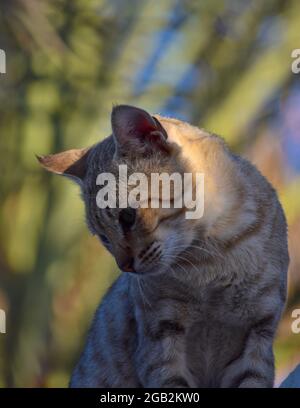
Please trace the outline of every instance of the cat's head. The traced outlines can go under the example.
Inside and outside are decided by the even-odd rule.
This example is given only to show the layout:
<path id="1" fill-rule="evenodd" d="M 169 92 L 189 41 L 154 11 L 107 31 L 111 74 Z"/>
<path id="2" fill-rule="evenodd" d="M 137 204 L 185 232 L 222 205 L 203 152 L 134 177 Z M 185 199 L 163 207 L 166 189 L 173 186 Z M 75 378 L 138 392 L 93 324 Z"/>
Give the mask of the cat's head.
<path id="1" fill-rule="evenodd" d="M 98 236 L 104 245 L 113 255 L 122 271 L 141 274 L 161 272 L 168 268 L 172 267 L 180 253 L 184 251 L 191 243 L 194 237 L 194 221 L 185 219 L 186 207 L 174 208 L 174 200 L 177 193 L 171 182 L 170 197 L 171 208 L 163 208 L 161 197 L 157 197 L 158 208 L 151 208 L 151 195 L 150 182 L 152 173 L 181 174 L 187 171 L 187 163 L 182 157 L 180 147 L 168 139 L 168 134 L 158 119 L 141 109 L 121 104 L 113 109 L 111 118 L 113 134 L 99 143 L 87 149 L 75 149 L 48 156 L 39 157 L 41 164 L 50 171 L 70 177 L 80 184 L 86 208 L 87 222 L 92 233 Z M 120 208 L 119 193 L 126 181 L 119 177 L 120 165 L 127 167 L 128 177 L 133 174 L 144 174 L 149 183 L 149 199 L 147 208 L 133 208 L 129 206 L 125 208 Z M 97 200 L 98 194 L 102 186 L 98 181 L 98 175 L 104 173 L 110 173 L 116 180 L 115 191 L 117 198 L 115 208 L 100 208 Z M 127 187 L 129 194 L 135 186 L 131 185 Z"/>

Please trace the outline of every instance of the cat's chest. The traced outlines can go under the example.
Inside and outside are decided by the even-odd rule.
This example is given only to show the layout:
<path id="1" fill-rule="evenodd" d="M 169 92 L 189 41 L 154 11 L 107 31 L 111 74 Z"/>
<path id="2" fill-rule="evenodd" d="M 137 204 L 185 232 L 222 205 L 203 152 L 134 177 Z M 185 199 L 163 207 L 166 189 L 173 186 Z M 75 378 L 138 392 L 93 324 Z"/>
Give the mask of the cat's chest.
<path id="1" fill-rule="evenodd" d="M 212 287 L 202 288 L 197 292 L 194 303 L 190 307 L 191 321 L 216 322 L 216 324 L 224 324 L 225 322 L 229 322 L 233 324 L 244 324 L 252 315 L 255 309 L 254 298 L 246 288 L 230 286 L 227 287 Z"/>
<path id="2" fill-rule="evenodd" d="M 156 314 L 151 316 L 147 315 L 147 321 L 153 327 L 160 328 L 162 324 L 176 323 L 176 327 L 181 327 L 179 335 L 182 342 L 188 369 L 195 378 L 197 386 L 218 386 L 219 376 L 226 365 L 242 348 L 249 329 L 249 318 L 248 311 L 252 309 L 248 298 L 240 292 L 236 292 L 233 288 L 206 288 L 206 290 L 198 291 L 196 296 L 190 294 L 188 298 L 180 297 L 176 292 L 177 300 L 175 296 L 156 303 L 157 310 Z M 243 306 L 236 307 L 236 302 L 240 302 L 243 298 Z"/>
<path id="3" fill-rule="evenodd" d="M 243 348 L 247 337 L 248 329 L 235 319 L 227 320 L 224 316 L 224 319 L 219 318 L 205 319 L 197 321 L 189 327 L 184 340 L 185 346 L 185 354 L 187 367 L 194 378 L 196 386 L 203 387 L 218 387 L 222 373 L 227 364 L 239 354 Z"/>
<path id="4" fill-rule="evenodd" d="M 249 289 L 243 286 L 230 285 L 225 287 L 220 285 L 207 285 L 206 287 L 194 288 L 181 287 L 177 284 L 173 286 L 170 285 L 162 290 L 158 287 L 150 291 L 145 293 L 143 297 L 139 293 L 135 300 L 141 297 L 139 303 L 142 307 L 138 308 L 140 312 L 139 319 L 147 324 L 158 324 L 160 320 L 182 322 L 188 331 L 197 322 L 201 322 L 202 326 L 207 327 L 213 326 L 217 328 L 227 325 L 237 327 L 246 327 L 248 323 L 256 312 L 257 307 L 253 294 Z M 144 302 L 147 298 L 147 303 Z"/>
<path id="5" fill-rule="evenodd" d="M 248 322 L 252 317 L 255 312 L 255 303 L 248 290 L 232 287 L 207 287 L 198 289 L 187 294 L 187 293 L 177 289 L 161 296 L 156 297 L 151 301 L 152 307 L 146 310 L 143 316 L 147 321 L 165 320 L 182 321 L 188 330 L 198 322 L 204 327 L 224 327 L 227 325 L 237 327 L 246 327 Z"/>

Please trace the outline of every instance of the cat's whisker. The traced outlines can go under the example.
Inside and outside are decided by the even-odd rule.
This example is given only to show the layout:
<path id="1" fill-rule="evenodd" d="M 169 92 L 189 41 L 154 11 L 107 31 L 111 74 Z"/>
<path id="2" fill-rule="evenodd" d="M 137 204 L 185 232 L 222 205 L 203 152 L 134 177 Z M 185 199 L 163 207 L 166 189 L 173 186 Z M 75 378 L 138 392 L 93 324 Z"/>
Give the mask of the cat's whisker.
<path id="1" fill-rule="evenodd" d="M 144 303 L 144 306 L 146 306 L 145 300 L 147 302 L 148 306 L 150 306 L 152 309 L 152 305 L 147 298 L 145 294 L 144 290 L 142 286 L 142 281 L 141 283 L 142 278 L 141 276 L 137 276 L 137 280 L 141 296 Z M 143 282 L 144 284 L 144 281 Z"/>
<path id="2" fill-rule="evenodd" d="M 173 263 L 172 265 L 171 262 L 167 263 L 168 262 L 165 262 L 165 266 L 168 268 L 171 268 L 172 273 L 173 271 L 173 276 L 176 277 L 176 272 L 173 267 Z M 179 266 L 182 271 L 183 269 L 183 271 L 186 275 L 190 274 L 188 272 L 182 265 L 178 264 L 177 263 L 178 268 Z M 168 260 L 170 257 L 170 255 L 168 255 L 165 257 L 165 261 L 169 261 Z"/>
<path id="3" fill-rule="evenodd" d="M 223 259 L 224 259 L 224 257 L 216 248 L 212 248 L 214 251 L 215 249 L 215 254 L 211 252 L 205 248 L 202 247 L 197 245 L 187 245 L 189 246 L 183 245 L 178 245 L 180 246 L 175 246 L 171 248 L 175 250 L 178 249 L 182 249 L 186 251 L 193 250 L 191 249 L 196 249 L 201 250 L 207 253 L 212 256 L 216 255 Z"/>
<path id="4" fill-rule="evenodd" d="M 212 256 L 214 255 L 211 252 L 204 248 L 203 247 L 193 246 L 185 247 L 187 246 L 182 246 L 180 247 L 172 247 L 172 249 L 177 250 L 175 249 L 180 249 L 184 250 L 181 252 L 187 251 L 191 251 L 192 249 L 196 249 L 201 250 L 207 253 Z"/>
<path id="5" fill-rule="evenodd" d="M 193 269 L 197 269 L 196 265 L 195 265 L 188 259 L 180 255 L 170 255 L 172 254 L 166 256 L 170 257 L 169 258 L 177 260 L 178 258 L 178 260 L 182 260 L 189 263 L 192 267 Z"/>

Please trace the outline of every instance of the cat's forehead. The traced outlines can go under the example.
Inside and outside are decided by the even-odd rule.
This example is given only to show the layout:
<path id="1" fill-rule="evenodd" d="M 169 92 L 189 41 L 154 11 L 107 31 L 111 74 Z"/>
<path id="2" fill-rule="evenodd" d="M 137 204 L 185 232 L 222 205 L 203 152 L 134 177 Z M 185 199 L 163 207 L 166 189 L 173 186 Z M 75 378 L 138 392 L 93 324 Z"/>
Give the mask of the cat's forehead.
<path id="1" fill-rule="evenodd" d="M 157 155 L 153 155 L 152 157 L 136 157 L 119 160 L 115 159 L 110 168 L 115 177 L 121 182 L 125 178 L 134 175 L 144 174 L 148 179 L 154 173 L 171 173 L 175 171 L 180 171 L 181 167 L 180 160 L 176 160 L 167 158 Z"/>

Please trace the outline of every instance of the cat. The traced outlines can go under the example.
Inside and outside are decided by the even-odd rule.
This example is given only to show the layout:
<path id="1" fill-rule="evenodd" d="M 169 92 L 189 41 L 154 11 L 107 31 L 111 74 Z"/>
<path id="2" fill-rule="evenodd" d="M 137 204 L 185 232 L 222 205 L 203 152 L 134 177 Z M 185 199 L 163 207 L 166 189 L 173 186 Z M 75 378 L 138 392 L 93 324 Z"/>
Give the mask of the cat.
<path id="1" fill-rule="evenodd" d="M 287 244 L 287 228 L 284 214 L 274 189 L 252 164 L 230 151 L 223 139 L 182 121 L 150 114 L 142 109 L 126 105 L 114 106 L 111 117 L 112 135 L 90 148 L 76 149 L 39 158 L 40 163 L 48 170 L 71 178 L 80 185 L 86 210 L 87 223 L 90 230 L 114 256 L 122 272 L 102 301 L 95 315 L 83 353 L 73 372 L 70 387 L 210 387 L 223 388 L 272 387 L 274 380 L 273 340 L 286 299 L 286 279 L 289 260 Z M 119 164 L 127 164 L 129 173 L 141 172 L 150 177 L 150 173 L 199 172 L 205 174 L 204 214 L 200 219 L 185 219 L 186 208 L 98 208 L 95 198 L 98 190 L 96 179 L 100 172 L 109 172 L 117 176 Z"/>

